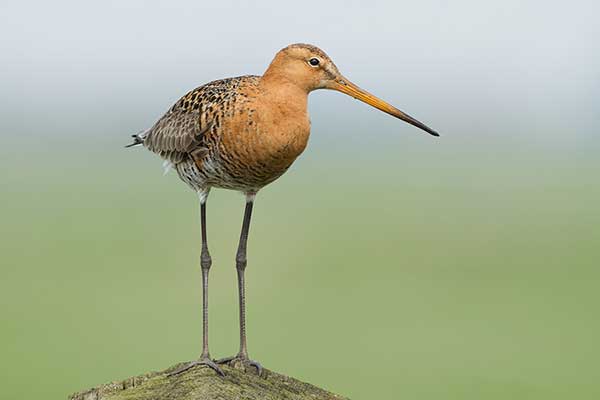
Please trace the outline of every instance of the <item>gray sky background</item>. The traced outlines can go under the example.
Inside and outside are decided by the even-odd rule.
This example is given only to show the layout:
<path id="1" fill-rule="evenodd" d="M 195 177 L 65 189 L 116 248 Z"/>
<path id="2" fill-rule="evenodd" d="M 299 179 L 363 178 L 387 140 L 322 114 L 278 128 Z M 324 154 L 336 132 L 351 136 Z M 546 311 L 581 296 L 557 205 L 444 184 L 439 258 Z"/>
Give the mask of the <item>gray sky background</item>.
<path id="1" fill-rule="evenodd" d="M 471 1 L 294 1 L 233 2 L 229 1 L 112 1 L 94 2 L 68 1 L 3 1 L 0 10 L 0 87 L 1 114 L 0 135 L 19 139 L 25 136 L 49 140 L 76 135 L 124 137 L 149 125 L 184 92 L 212 79 L 245 74 L 261 74 L 277 50 L 292 42 L 310 42 L 326 50 L 347 77 L 457 141 L 485 144 L 487 140 L 521 140 L 560 146 L 589 146 L 598 135 L 600 124 L 600 25 L 597 20 L 600 7 L 595 1 L 510 1 L 493 2 Z M 310 96 L 312 126 L 335 134 L 357 128 L 418 135 L 413 129 L 338 94 L 320 92 Z"/>

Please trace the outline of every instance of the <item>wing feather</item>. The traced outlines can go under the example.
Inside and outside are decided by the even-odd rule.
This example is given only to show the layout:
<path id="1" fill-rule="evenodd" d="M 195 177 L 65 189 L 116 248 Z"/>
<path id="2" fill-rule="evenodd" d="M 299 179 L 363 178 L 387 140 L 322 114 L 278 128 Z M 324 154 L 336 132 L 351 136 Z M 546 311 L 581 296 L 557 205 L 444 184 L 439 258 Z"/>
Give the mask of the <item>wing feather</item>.
<path id="1" fill-rule="evenodd" d="M 173 163 L 181 162 L 188 154 L 192 152 L 197 148 L 202 146 L 202 137 L 209 127 L 204 127 L 200 126 L 200 113 L 196 110 L 192 110 L 181 107 L 176 104 L 173 108 L 162 117 L 147 133 L 144 138 L 144 145 L 150 150 L 159 154 Z"/>
<path id="2" fill-rule="evenodd" d="M 191 156 L 195 158 L 204 156 L 209 153 L 209 144 L 204 140 L 207 132 L 212 130 L 213 126 L 218 125 L 223 116 L 228 103 L 236 96 L 237 89 L 243 80 L 258 81 L 258 76 L 245 76 L 214 81 L 193 90 L 185 95 L 143 135 L 143 145 L 172 163 L 176 164 Z"/>

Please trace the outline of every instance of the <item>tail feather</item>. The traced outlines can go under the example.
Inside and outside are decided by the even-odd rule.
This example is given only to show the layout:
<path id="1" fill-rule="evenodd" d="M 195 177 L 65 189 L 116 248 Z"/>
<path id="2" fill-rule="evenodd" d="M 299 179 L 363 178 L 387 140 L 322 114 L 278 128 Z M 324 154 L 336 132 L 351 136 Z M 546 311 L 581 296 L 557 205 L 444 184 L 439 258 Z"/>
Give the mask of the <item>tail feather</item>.
<path id="1" fill-rule="evenodd" d="M 136 134 L 131 135 L 134 141 L 134 142 L 125 146 L 125 148 L 127 148 L 143 144 L 144 140 L 145 137 L 148 131 L 147 130 L 143 130 Z"/>

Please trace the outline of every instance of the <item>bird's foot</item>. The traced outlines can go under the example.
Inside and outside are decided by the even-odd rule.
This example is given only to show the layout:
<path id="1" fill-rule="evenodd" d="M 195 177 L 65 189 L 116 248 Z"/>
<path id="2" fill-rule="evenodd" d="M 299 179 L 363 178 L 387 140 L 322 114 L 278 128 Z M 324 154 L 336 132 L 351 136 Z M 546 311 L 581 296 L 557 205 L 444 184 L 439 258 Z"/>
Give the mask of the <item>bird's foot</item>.
<path id="1" fill-rule="evenodd" d="M 206 356 L 202 356 L 198 359 L 190 362 L 186 364 L 172 372 L 170 372 L 167 376 L 171 377 L 172 376 L 177 375 L 186 371 L 198 365 L 203 365 L 207 366 L 211 368 L 221 376 L 226 376 L 222 370 L 210 357 Z"/>
<path id="2" fill-rule="evenodd" d="M 234 368 L 239 369 L 243 369 L 246 371 L 249 366 L 256 368 L 258 376 L 261 376 L 263 372 L 263 367 L 259 362 L 249 359 L 246 354 L 236 354 L 238 355 L 215 360 L 216 364 L 226 364 Z"/>

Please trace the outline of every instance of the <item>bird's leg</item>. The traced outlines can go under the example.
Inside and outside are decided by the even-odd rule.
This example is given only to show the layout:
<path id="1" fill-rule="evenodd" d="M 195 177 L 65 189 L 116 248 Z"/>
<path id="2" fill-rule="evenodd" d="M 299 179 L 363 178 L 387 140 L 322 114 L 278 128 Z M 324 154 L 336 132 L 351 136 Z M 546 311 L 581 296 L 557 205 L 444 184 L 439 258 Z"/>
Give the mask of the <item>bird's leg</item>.
<path id="1" fill-rule="evenodd" d="M 185 371 L 197 365 L 206 365 L 215 370 L 220 376 L 225 375 L 221 369 L 210 357 L 208 342 L 208 283 L 209 271 L 212 264 L 212 260 L 208 250 L 206 228 L 206 196 L 201 195 L 201 229 L 202 243 L 200 260 L 202 273 L 203 311 L 203 333 L 202 352 L 199 358 L 186 364 L 168 375 L 175 375 Z"/>
<path id="2" fill-rule="evenodd" d="M 262 367 L 260 363 L 249 359 L 247 348 L 246 334 L 245 305 L 245 270 L 247 263 L 247 242 L 255 193 L 247 193 L 245 210 L 238 248 L 236 258 L 236 265 L 239 295 L 239 312 L 240 334 L 240 348 L 238 354 L 235 356 L 225 358 L 215 361 L 218 363 L 234 363 L 239 362 L 253 366 L 257 369 L 259 376 L 262 372 Z"/>
<path id="3" fill-rule="evenodd" d="M 202 280 L 203 290 L 203 338 L 201 358 L 210 358 L 208 339 L 208 281 L 210 268 L 212 264 L 212 260 L 208 249 L 206 227 L 206 203 L 201 203 L 201 234 L 202 238 L 201 259 Z"/>

